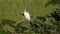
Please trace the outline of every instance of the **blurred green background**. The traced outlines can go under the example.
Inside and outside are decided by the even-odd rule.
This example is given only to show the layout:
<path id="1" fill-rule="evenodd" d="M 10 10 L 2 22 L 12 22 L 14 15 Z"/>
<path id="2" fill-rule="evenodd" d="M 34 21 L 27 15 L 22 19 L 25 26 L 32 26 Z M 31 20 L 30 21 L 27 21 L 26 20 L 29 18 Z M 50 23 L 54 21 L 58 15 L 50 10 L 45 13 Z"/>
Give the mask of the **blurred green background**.
<path id="1" fill-rule="evenodd" d="M 47 6 L 49 7 L 44 7 L 44 6 L 47 2 L 49 0 L 0 0 L 0 19 L 11 19 L 16 21 L 21 20 L 25 19 L 24 18 L 22 15 L 22 13 L 23 13 L 25 9 L 32 15 L 30 16 L 36 17 L 38 15 L 46 15 L 50 13 L 51 13 L 51 9 L 53 6 L 54 5 Z"/>
<path id="2" fill-rule="evenodd" d="M 18 30 L 16 32 L 20 34 L 22 32 L 23 34 L 38 34 L 38 33 L 35 32 L 39 32 L 39 34 L 48 34 L 49 33 L 49 34 L 57 34 L 57 32 L 60 32 L 59 26 L 60 26 L 60 21 L 57 21 L 60 20 L 58 17 L 60 17 L 59 15 L 60 14 L 58 10 L 56 11 L 56 14 L 54 13 L 54 8 L 58 7 L 59 6 L 60 7 L 60 4 L 55 4 L 55 5 L 53 5 L 56 2 L 51 0 L 49 5 L 49 2 L 48 2 L 49 0 L 0 0 L 0 34 L 11 34 L 10 30 L 14 31 L 14 30 Z M 21 21 L 25 19 L 24 16 L 21 15 L 23 14 L 24 10 L 26 9 L 30 13 L 31 16 L 33 16 L 31 17 L 33 20 L 30 21 L 25 21 L 25 22 L 23 22 L 16 25 L 16 26 L 12 25 L 12 23 L 15 23 L 19 21 Z M 24 32 L 26 28 L 27 30 L 30 30 L 26 32 Z M 42 20 L 38 20 L 41 19 L 42 16 Z M 57 15 L 58 17 L 55 17 Z M 5 30 L 7 30 L 6 32 Z M 49 16 L 47 17 L 47 16 Z M 30 23 L 32 23 L 30 24 Z M 47 5 L 48 5 L 48 6 Z M 46 7 L 47 6 L 47 7 Z M 60 10 L 60 9 L 59 9 Z M 59 13 L 59 14 L 58 14 Z M 53 15 L 52 14 L 53 14 Z M 38 17 L 38 18 L 37 18 Z M 57 31 L 58 30 L 58 31 Z"/>

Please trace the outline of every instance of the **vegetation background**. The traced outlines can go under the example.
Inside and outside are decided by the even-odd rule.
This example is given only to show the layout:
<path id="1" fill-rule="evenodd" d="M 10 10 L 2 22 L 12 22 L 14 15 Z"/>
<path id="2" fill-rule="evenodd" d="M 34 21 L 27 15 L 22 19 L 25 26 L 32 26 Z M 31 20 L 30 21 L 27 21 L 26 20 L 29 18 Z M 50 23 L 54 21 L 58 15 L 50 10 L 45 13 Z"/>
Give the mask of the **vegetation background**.
<path id="1" fill-rule="evenodd" d="M 0 34 L 60 34 L 60 0 L 0 0 Z M 28 21 L 26 20 L 25 19 L 23 15 L 22 17 L 22 15 L 25 9 L 31 14 L 31 16 L 32 20 L 30 21 Z M 16 23 L 18 22 L 20 22 L 19 25 L 18 23 L 16 26 L 15 24 L 14 26 L 15 22 Z M 24 22 L 23 20 L 24 20 L 25 20 Z M 20 21 L 21 21 L 23 22 L 21 22 Z"/>

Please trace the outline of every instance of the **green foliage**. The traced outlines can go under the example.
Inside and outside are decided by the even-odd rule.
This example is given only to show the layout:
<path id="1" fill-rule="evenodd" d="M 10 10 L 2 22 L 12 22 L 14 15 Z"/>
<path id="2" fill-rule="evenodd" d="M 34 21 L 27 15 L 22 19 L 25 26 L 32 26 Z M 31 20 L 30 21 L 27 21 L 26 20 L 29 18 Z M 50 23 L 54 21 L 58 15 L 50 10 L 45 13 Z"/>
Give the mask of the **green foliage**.
<path id="1" fill-rule="evenodd" d="M 49 1 L 45 4 L 45 8 L 46 7 L 52 4 L 52 5 L 59 4 L 60 2 L 60 0 L 47 0 Z"/>
<path id="2" fill-rule="evenodd" d="M 6 25 L 13 25 L 11 24 L 16 22 L 15 21 L 7 19 L 4 19 L 0 21 L 3 23 L 1 24 Z"/>
<path id="3" fill-rule="evenodd" d="M 10 27 L 14 27 L 15 31 L 19 34 L 21 33 L 26 34 L 59 34 L 60 28 L 59 30 L 60 26 L 59 28 L 60 24 L 60 19 L 57 20 L 58 19 L 55 19 L 59 17 L 60 18 L 59 14 L 58 15 L 58 10 L 54 9 L 57 10 L 52 13 L 49 14 L 51 15 L 43 16 L 35 17 L 37 18 L 30 21 L 20 22 L 22 23 L 20 23 L 15 26 L 16 25 L 14 25 Z M 2 20 L 2 24 L 7 25 L 13 25 L 11 24 L 15 22 L 16 21 L 8 20 Z M 54 16 L 59 15 L 56 17 Z M 59 20 L 59 21 L 58 22 L 58 20 Z"/>
<path id="4" fill-rule="evenodd" d="M 2 29 L 4 28 L 0 28 L 0 34 L 10 34 L 9 30 L 8 32 L 7 32 Z"/>

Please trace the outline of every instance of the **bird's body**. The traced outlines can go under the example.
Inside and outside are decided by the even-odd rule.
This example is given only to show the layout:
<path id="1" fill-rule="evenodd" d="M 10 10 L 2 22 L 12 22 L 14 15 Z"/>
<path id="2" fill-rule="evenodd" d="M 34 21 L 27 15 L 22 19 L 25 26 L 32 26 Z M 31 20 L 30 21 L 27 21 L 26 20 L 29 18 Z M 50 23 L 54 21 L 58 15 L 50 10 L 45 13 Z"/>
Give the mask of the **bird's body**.
<path id="1" fill-rule="evenodd" d="M 32 19 L 30 18 L 30 14 L 25 10 L 24 11 L 24 15 L 27 20 L 28 20 Z"/>

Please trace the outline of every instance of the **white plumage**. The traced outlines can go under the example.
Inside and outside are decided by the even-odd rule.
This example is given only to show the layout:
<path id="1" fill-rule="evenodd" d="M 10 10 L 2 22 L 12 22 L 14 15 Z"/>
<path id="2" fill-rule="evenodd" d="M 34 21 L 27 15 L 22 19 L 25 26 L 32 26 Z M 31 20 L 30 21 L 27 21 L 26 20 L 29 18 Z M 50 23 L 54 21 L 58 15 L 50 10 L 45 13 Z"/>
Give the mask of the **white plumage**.
<path id="1" fill-rule="evenodd" d="M 27 20 L 28 20 L 32 19 L 30 17 L 29 11 L 28 13 L 25 9 L 24 11 L 24 15 Z"/>

